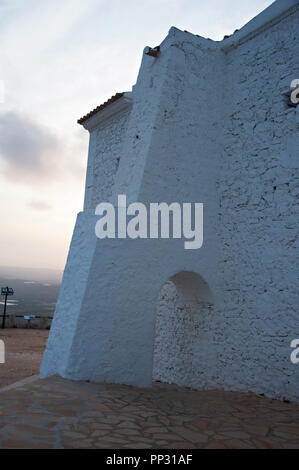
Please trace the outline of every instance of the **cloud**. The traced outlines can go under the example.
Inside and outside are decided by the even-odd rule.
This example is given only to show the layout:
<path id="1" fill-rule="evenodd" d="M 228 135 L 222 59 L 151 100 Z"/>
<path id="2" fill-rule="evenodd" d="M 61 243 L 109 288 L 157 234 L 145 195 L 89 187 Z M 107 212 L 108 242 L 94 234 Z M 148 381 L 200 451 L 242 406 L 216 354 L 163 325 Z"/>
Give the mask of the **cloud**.
<path id="1" fill-rule="evenodd" d="M 61 140 L 53 134 L 45 127 L 33 121 L 30 117 L 14 111 L 10 111 L 0 115 L 0 158 L 4 164 L 1 170 L 5 177 L 9 180 L 26 184 L 37 185 L 53 183 L 59 179 L 61 164 L 61 157 L 63 153 L 63 146 Z"/>
<path id="2" fill-rule="evenodd" d="M 39 200 L 33 200 L 27 203 L 27 204 L 29 207 L 39 211 L 47 211 L 52 209 L 52 207 L 47 203 L 43 201 Z"/>

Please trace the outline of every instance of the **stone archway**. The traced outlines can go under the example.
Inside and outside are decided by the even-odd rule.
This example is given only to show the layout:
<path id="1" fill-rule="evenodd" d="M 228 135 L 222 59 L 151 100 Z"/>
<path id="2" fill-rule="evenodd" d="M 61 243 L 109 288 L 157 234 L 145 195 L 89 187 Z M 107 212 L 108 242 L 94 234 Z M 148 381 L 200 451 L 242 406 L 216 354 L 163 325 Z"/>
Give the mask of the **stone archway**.
<path id="1" fill-rule="evenodd" d="M 198 388 L 204 386 L 202 378 L 209 376 L 205 372 L 208 365 L 203 363 L 197 368 L 203 357 L 207 363 L 209 343 L 205 334 L 206 330 L 210 328 L 211 314 L 213 302 L 211 290 L 203 278 L 198 273 L 187 271 L 180 271 L 169 279 L 162 287 L 160 292 L 157 309 L 154 347 L 153 370 L 153 380 Z"/>

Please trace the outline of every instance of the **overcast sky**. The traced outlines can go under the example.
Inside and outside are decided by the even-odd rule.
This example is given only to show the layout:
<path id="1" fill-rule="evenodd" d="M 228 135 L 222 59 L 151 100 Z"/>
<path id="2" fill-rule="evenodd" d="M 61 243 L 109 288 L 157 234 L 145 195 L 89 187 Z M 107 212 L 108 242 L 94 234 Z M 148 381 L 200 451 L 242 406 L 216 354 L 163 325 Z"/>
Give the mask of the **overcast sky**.
<path id="1" fill-rule="evenodd" d="M 156 46 L 163 40 L 171 25 L 217 41 L 239 28 L 273 2 L 266 0 L 253 0 L 246 2 L 237 0 L 0 0 L 0 79 L 5 87 L 4 102 L 0 103 L 0 193 L 1 215 L 0 242 L 0 265 L 63 269 L 77 211 L 82 210 L 88 141 L 88 133 L 75 122 L 79 118 L 117 92 L 130 90 L 136 80 L 143 48 L 148 45 Z"/>

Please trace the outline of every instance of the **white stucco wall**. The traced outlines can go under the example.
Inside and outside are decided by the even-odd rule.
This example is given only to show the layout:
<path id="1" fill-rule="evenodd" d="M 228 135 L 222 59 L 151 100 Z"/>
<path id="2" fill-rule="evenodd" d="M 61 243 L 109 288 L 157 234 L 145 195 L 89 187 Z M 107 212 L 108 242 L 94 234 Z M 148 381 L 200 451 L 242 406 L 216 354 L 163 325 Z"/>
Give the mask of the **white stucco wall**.
<path id="1" fill-rule="evenodd" d="M 298 242 L 298 166 L 299 156 L 298 109 L 288 107 L 283 93 L 290 88 L 291 80 L 299 75 L 298 52 L 298 35 L 299 14 L 298 9 L 278 23 L 245 43 L 227 53 L 226 64 L 226 98 L 229 108 L 225 129 L 224 149 L 219 184 L 220 207 L 219 220 L 223 251 L 219 266 L 223 271 L 229 269 L 232 276 L 229 283 L 223 285 L 224 290 L 235 288 L 232 307 L 226 306 L 227 322 L 223 333 L 231 338 L 231 344 L 240 360 L 233 359 L 235 368 L 228 367 L 232 354 L 222 355 L 219 365 L 227 378 L 229 388 L 240 382 L 238 369 L 242 370 L 242 387 L 279 396 L 298 397 L 299 371 L 290 361 L 290 341 L 298 335 L 299 324 L 298 313 L 298 272 L 295 249 Z M 234 335 L 230 326 L 234 324 Z"/>
<path id="2" fill-rule="evenodd" d="M 211 212 L 216 218 L 221 248 L 217 262 L 216 277 L 221 276 L 219 288 L 223 298 L 214 307 L 213 323 L 208 329 L 213 331 L 216 345 L 220 345 L 214 377 L 214 386 L 264 392 L 274 396 L 297 396 L 298 373 L 289 358 L 291 338 L 297 335 L 299 323 L 296 314 L 298 302 L 298 273 L 294 251 L 296 243 L 298 211 L 296 203 L 298 187 L 298 110 L 288 107 L 283 94 L 299 71 L 296 63 L 298 43 L 298 11 L 237 48 L 231 49 L 225 57 L 222 78 L 224 100 L 219 98 L 222 110 L 219 114 L 216 106 L 212 108 L 215 118 L 219 117 L 223 130 L 217 128 L 218 142 L 223 143 L 222 156 L 217 162 L 220 167 L 215 181 L 219 198 L 219 210 Z M 201 340 L 202 329 L 197 327 L 197 319 L 205 317 L 205 309 L 195 308 L 194 329 L 183 335 L 186 339 L 187 356 L 172 349 L 168 356 L 167 344 L 177 348 L 190 315 L 190 306 L 186 306 L 186 317 L 177 314 L 176 294 L 162 290 L 164 298 L 158 310 L 155 376 L 160 379 L 202 388 L 204 384 L 201 368 L 208 371 L 211 363 L 207 360 L 194 369 L 192 362 L 206 346 Z M 170 122 L 170 129 L 177 135 L 181 111 L 187 112 L 181 104 L 174 120 Z M 187 86 L 182 101 L 186 104 L 186 95 L 190 90 L 188 82 L 181 80 Z M 202 109 L 208 101 L 199 96 L 199 105 Z M 206 142 L 202 142 L 200 160 L 205 149 Z M 205 75 L 205 68 L 200 72 L 212 84 L 214 82 Z M 206 268 L 199 263 L 199 272 L 204 273 Z M 209 66 L 215 71 L 210 55 Z M 172 72 L 171 79 L 177 82 L 177 77 Z M 211 341 L 209 351 L 216 351 Z M 196 118 L 190 118 L 191 122 L 196 123 Z M 210 173 L 209 169 L 205 170 L 205 175 Z M 184 136 L 179 139 L 184 144 Z"/>
<path id="3" fill-rule="evenodd" d="M 290 361 L 290 341 L 299 336 L 298 305 L 298 271 L 295 258 L 298 185 L 298 108 L 289 108 L 283 95 L 294 78 L 299 78 L 298 58 L 298 1 L 288 0 L 284 5 L 280 0 L 230 38 L 218 43 L 171 28 L 157 59 L 144 55 L 137 82 L 134 88 L 132 108 L 97 123 L 92 120 L 86 187 L 85 210 L 77 222 L 53 324 L 41 370 L 42 377 L 57 372 L 68 378 L 150 385 L 152 378 L 198 388 L 217 388 L 258 392 L 273 397 L 299 400 L 299 368 Z M 97 240 L 94 233 L 92 211 L 101 200 L 116 200 L 117 194 L 128 194 L 128 202 L 204 202 L 204 245 L 199 251 L 184 250 L 183 240 Z M 211 293 L 209 299 L 199 284 L 196 292 L 187 288 L 189 283 L 177 284 L 170 282 L 174 275 L 185 271 L 199 274 Z M 78 285 L 75 298 L 71 300 L 73 287 Z"/>
<path id="4" fill-rule="evenodd" d="M 130 112 L 130 109 L 109 120 L 107 124 L 95 130 L 96 136 L 94 164 L 93 172 L 94 176 L 92 203 L 92 209 L 101 202 L 110 200 L 114 183 L 116 173 L 120 162 L 120 158 L 122 151 L 123 138 L 126 131 L 127 123 Z"/>
<path id="5" fill-rule="evenodd" d="M 206 137 L 201 140 L 198 154 L 201 164 L 207 151 L 211 163 L 202 169 L 206 179 L 214 173 L 216 184 L 209 184 L 210 191 L 219 197 L 217 210 L 210 204 L 211 196 L 203 193 L 203 185 L 199 184 L 197 200 L 205 201 L 205 227 L 209 228 L 208 211 L 217 221 L 218 242 L 213 241 L 213 248 L 219 248 L 213 289 L 222 293 L 213 307 L 213 315 L 207 315 L 205 307 L 185 305 L 185 317 L 181 305 L 172 289 L 164 287 L 157 317 L 157 340 L 155 348 L 155 375 L 156 379 L 202 388 L 213 386 L 230 389 L 250 390 L 281 398 L 286 397 L 294 399 L 298 396 L 299 374 L 290 360 L 290 341 L 298 335 L 298 273 L 296 256 L 298 208 L 298 109 L 288 107 L 283 95 L 299 72 L 297 61 L 298 37 L 298 10 L 242 45 L 225 53 L 222 73 L 218 75 L 210 52 L 207 70 L 213 70 L 217 78 L 222 76 L 222 97 L 217 96 L 218 108 L 209 97 L 206 81 L 213 86 L 217 86 L 200 63 L 200 54 L 190 54 L 189 61 L 193 68 L 198 59 L 198 77 L 196 86 L 205 93 L 194 93 L 184 75 L 189 74 L 187 58 L 181 75 L 185 78 L 180 81 L 173 71 L 169 75 L 172 82 L 177 84 L 177 93 L 173 93 L 174 86 L 168 87 L 175 96 L 181 98 L 167 132 L 164 119 L 161 134 L 179 136 L 179 148 L 169 142 L 167 146 L 176 170 L 175 151 L 184 156 L 184 163 L 188 162 L 190 154 L 187 121 L 180 130 L 181 112 L 187 117 L 197 103 L 207 122 Z M 212 152 L 208 141 L 209 137 L 222 145 L 222 149 Z M 195 252 L 198 259 L 198 272 L 205 275 L 206 267 Z M 211 384 L 210 373 L 215 351 L 217 356 Z M 179 168 L 175 176 L 182 181 L 184 172 Z M 207 331 L 197 325 L 201 321 L 208 325 Z M 190 326 L 190 316 L 194 316 L 194 330 Z M 190 123 L 197 123 L 196 116 L 190 116 Z M 203 357 L 207 347 L 211 357 Z M 217 121 L 216 126 L 209 120 L 213 116 Z M 205 229 L 205 244 L 210 239 Z M 183 347 L 187 353 L 182 351 L 182 337 L 186 339 Z M 198 122 L 197 138 L 202 131 Z M 199 182 L 201 172 L 199 168 L 196 174 Z M 218 165 L 217 175 L 212 165 Z M 194 368 L 194 357 L 198 364 Z M 205 107 L 211 106 L 211 113 Z"/>
<path id="6" fill-rule="evenodd" d="M 164 382 L 175 383 L 182 386 L 197 388 L 207 388 L 216 380 L 211 373 L 214 369 L 213 365 L 217 359 L 215 349 L 213 345 L 213 338 L 217 339 L 217 333 L 215 327 L 212 303 L 202 301 L 199 295 L 186 295 L 185 290 L 179 291 L 173 282 L 169 281 L 164 284 L 161 290 L 158 302 L 157 310 L 154 350 L 153 379 Z"/>
<path id="7" fill-rule="evenodd" d="M 97 204 L 110 200 L 111 197 L 116 175 L 120 162 L 120 158 L 123 153 L 123 149 L 129 118 L 131 111 L 131 100 L 129 93 L 118 101 L 113 103 L 103 113 L 93 116 L 85 125 L 90 134 L 88 159 L 86 176 L 84 210 L 93 212 Z"/>

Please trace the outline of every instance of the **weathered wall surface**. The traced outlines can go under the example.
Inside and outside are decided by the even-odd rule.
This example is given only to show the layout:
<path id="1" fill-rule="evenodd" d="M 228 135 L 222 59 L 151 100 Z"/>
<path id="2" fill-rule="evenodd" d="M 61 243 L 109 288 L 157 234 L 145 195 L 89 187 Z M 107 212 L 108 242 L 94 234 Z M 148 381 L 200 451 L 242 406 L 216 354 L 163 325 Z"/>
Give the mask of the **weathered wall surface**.
<path id="1" fill-rule="evenodd" d="M 228 119 L 225 126 L 224 147 L 219 185 L 220 206 L 219 215 L 223 252 L 220 266 L 223 271 L 229 269 L 232 275 L 231 279 L 223 285 L 224 292 L 234 289 L 230 303 L 225 306 L 226 323 L 223 335 L 228 338 L 231 352 L 223 352 L 219 362 L 219 370 L 227 379 L 227 386 L 263 392 L 281 397 L 286 396 L 294 398 L 298 396 L 299 372 L 290 360 L 290 342 L 299 335 L 298 303 L 298 271 L 295 248 L 298 243 L 298 188 L 299 144 L 298 109 L 288 107 L 283 93 L 290 88 L 291 80 L 299 75 L 298 55 L 299 39 L 299 9 L 294 13 L 249 41 L 228 52 L 226 59 L 226 101 L 229 108 Z"/>
<path id="2" fill-rule="evenodd" d="M 179 76 L 180 57 L 169 75 L 170 89 L 174 98 L 170 106 L 174 116 L 165 132 L 166 110 L 160 134 L 178 137 L 177 150 L 183 162 L 188 164 L 190 153 L 190 142 L 195 134 L 198 139 L 195 145 L 201 166 L 195 173 L 199 181 L 202 170 L 209 183 L 210 192 L 216 192 L 218 200 L 217 211 L 211 201 L 211 195 L 202 192 L 203 185 L 198 184 L 197 199 L 205 203 L 204 226 L 208 228 L 211 214 L 217 221 L 216 230 L 220 241 L 213 240 L 214 249 L 220 243 L 213 289 L 221 293 L 211 310 L 204 305 L 182 304 L 174 285 L 169 283 L 163 287 L 157 313 L 154 373 L 156 379 L 202 388 L 211 386 L 242 390 L 250 390 L 281 398 L 286 397 L 294 399 L 298 396 L 299 376 L 296 367 L 290 360 L 290 342 L 299 335 L 298 304 L 298 271 L 295 250 L 297 246 L 299 141 L 298 136 L 299 109 L 288 107 L 284 93 L 289 89 L 292 79 L 299 77 L 297 54 L 299 41 L 298 26 L 298 11 L 236 48 L 223 52 L 221 73 L 217 72 L 212 51 L 201 60 L 201 49 L 194 53 L 187 36 L 181 47 L 186 57 L 182 74 L 188 74 L 188 78 Z M 198 129 L 188 138 L 188 115 L 193 112 L 196 99 L 200 116 L 204 116 L 207 127 L 203 129 L 195 115 L 190 120 Z M 174 149 L 172 156 L 174 163 L 160 173 L 170 179 L 174 173 L 178 181 L 184 179 L 184 170 L 178 167 Z M 218 105 L 209 98 L 207 80 L 213 87 L 215 83 L 209 73 L 213 69 L 223 94 L 217 95 Z M 198 258 L 198 272 L 205 276 L 206 266 L 195 251 L 194 256 Z M 213 136 L 220 143 L 221 149 L 212 151 Z M 167 199 L 167 188 L 174 186 L 174 181 L 164 186 Z M 192 79 L 197 92 L 193 91 L 188 80 Z M 209 233 L 205 229 L 205 244 L 209 242 Z M 170 164 L 164 156 L 162 160 L 166 167 Z M 205 154 L 211 160 L 205 165 Z M 200 66 L 205 60 L 208 67 Z M 216 174 L 214 165 L 220 166 Z M 169 141 L 168 150 L 173 150 Z M 196 168 L 196 163 L 187 167 Z"/>
<path id="3" fill-rule="evenodd" d="M 214 317 L 212 313 L 213 305 L 201 301 L 198 296 L 193 295 L 188 298 L 178 291 L 173 282 L 169 281 L 162 287 L 157 307 L 156 330 L 154 349 L 153 378 L 163 382 L 175 383 L 182 386 L 197 388 L 207 388 L 213 380 L 211 376 L 211 368 L 217 359 L 213 345 L 213 338 L 215 336 Z"/>
<path id="4" fill-rule="evenodd" d="M 299 336 L 299 323 L 296 315 L 298 278 L 295 258 L 298 186 L 298 109 L 287 107 L 283 93 L 288 90 L 292 79 L 299 78 L 297 61 L 298 39 L 298 9 L 270 24 L 263 24 L 283 8 L 283 2 L 276 2 L 267 14 L 244 29 L 252 33 L 255 23 L 262 27 L 257 33 L 245 38 L 241 31 L 228 40 L 217 43 L 171 28 L 157 59 L 144 55 L 137 82 L 134 88 L 132 110 L 91 130 L 84 213 L 78 217 L 55 315 L 42 367 L 42 377 L 58 372 L 68 378 L 98 380 L 150 386 L 152 374 L 155 379 L 200 388 L 219 388 L 257 392 L 273 397 L 299 400 L 298 367 L 290 362 L 290 341 Z M 115 200 L 118 194 L 127 194 L 129 202 L 204 202 L 204 245 L 197 251 L 184 250 L 183 240 L 96 240 L 94 232 L 95 217 L 90 214 L 101 200 Z M 198 272 L 211 291 L 211 298 L 207 299 L 201 286 L 196 293 L 185 284 L 171 282 L 175 273 Z M 297 5 L 297 1 L 287 0 L 288 6 Z"/>
<path id="5" fill-rule="evenodd" d="M 130 110 L 117 115 L 110 120 L 106 125 L 94 130 L 96 134 L 95 138 L 94 163 L 93 173 L 94 177 L 92 203 L 92 208 L 96 207 L 96 205 L 103 201 L 107 201 L 111 198 L 116 173 L 120 162 L 120 157 L 122 153 L 122 146 L 127 127 L 127 124 L 130 112 Z"/>
<path id="6" fill-rule="evenodd" d="M 81 354 L 79 350 L 72 354 L 72 346 L 78 330 L 82 328 L 80 321 L 81 310 L 85 307 L 84 302 L 84 297 L 88 284 L 90 268 L 94 253 L 96 242 L 96 238 L 94 232 L 94 228 L 96 221 L 96 217 L 88 212 L 82 212 L 78 214 L 63 276 L 62 281 L 45 353 L 44 353 L 41 366 L 41 376 L 49 376 L 57 373 L 66 378 L 68 373 L 70 360 L 76 361 Z M 90 321 L 85 316 L 85 321 Z"/>
<path id="7" fill-rule="evenodd" d="M 208 283 L 214 298 L 214 308 L 205 304 L 200 296 L 187 299 L 176 291 L 176 286 L 167 284 L 163 287 L 162 296 L 163 300 L 157 311 L 156 330 L 156 338 L 154 351 L 154 379 L 200 388 L 215 387 L 217 382 L 217 368 L 218 354 L 221 350 L 223 314 L 216 314 L 216 306 L 221 309 L 222 298 L 221 285 L 223 273 L 219 272 L 217 268 L 221 249 L 218 222 L 219 199 L 216 183 L 219 176 L 220 160 L 222 145 L 223 122 L 226 110 L 219 106 L 221 99 L 221 91 L 218 87 L 218 78 L 223 72 L 225 56 L 213 42 L 173 29 L 168 40 L 161 49 L 161 61 L 166 60 L 167 68 L 152 133 L 152 141 L 148 152 L 138 199 L 147 204 L 152 201 L 175 202 L 204 202 L 204 243 L 201 249 L 189 253 L 193 259 L 195 272 L 199 273 Z M 187 270 L 184 262 L 187 254 L 182 241 L 179 246 L 174 246 L 169 255 L 176 260 L 176 270 L 173 274 Z M 163 262 L 169 263 L 169 257 L 165 254 Z M 152 67 L 158 67 L 158 62 Z"/>
<path id="8" fill-rule="evenodd" d="M 112 194 L 112 190 L 114 186 L 115 177 L 120 163 L 120 157 L 122 153 L 122 147 L 127 128 L 130 113 L 131 109 L 127 109 L 114 115 L 100 126 L 93 128 L 90 133 L 89 155 L 88 159 L 85 195 L 85 205 L 84 209 L 94 211 L 95 207 L 101 202 L 109 200 Z"/>

